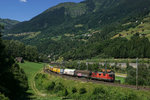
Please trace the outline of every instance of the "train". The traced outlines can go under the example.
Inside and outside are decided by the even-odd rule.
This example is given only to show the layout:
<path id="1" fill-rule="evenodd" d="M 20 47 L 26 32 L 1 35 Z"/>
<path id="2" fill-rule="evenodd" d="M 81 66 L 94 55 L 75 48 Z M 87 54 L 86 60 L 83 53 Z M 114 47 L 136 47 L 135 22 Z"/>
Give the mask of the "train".
<path id="1" fill-rule="evenodd" d="M 94 72 L 86 70 L 81 70 L 71 69 L 65 68 L 65 69 L 57 67 L 49 66 L 49 71 L 54 72 L 60 74 L 67 75 L 75 77 L 91 79 L 104 81 L 109 82 L 114 82 L 115 80 L 115 73 L 110 70 L 107 70 L 103 69 L 102 72 Z"/>

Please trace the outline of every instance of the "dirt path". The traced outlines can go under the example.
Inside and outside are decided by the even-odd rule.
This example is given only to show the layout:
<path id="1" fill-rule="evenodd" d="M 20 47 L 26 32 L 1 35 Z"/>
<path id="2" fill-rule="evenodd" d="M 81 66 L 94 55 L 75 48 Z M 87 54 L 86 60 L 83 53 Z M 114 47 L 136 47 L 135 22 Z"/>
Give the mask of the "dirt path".
<path id="1" fill-rule="evenodd" d="M 36 74 L 40 72 L 44 69 L 39 70 L 41 71 L 35 73 L 32 78 L 32 80 L 30 84 L 31 84 L 31 87 L 35 94 L 35 95 L 42 96 L 46 96 L 46 94 L 40 92 L 36 87 L 35 80 L 34 80 L 36 75 L 38 75 Z"/>

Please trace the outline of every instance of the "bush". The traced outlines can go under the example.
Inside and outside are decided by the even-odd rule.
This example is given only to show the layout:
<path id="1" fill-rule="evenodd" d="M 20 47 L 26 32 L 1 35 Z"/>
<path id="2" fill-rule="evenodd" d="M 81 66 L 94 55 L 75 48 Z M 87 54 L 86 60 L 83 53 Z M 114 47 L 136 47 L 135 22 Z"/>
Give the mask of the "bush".
<path id="1" fill-rule="evenodd" d="M 47 90 L 52 91 L 53 90 L 55 86 L 55 82 L 52 81 L 47 88 Z"/>
<path id="2" fill-rule="evenodd" d="M 43 73 L 42 78 L 47 78 L 46 74 L 44 74 Z"/>
<path id="3" fill-rule="evenodd" d="M 109 95 L 107 91 L 107 88 L 99 87 L 95 87 L 92 93 L 92 97 L 91 98 L 90 96 L 91 100 L 99 100 L 99 98 L 107 100 L 109 100 Z"/>
<path id="4" fill-rule="evenodd" d="M 95 88 L 93 91 L 93 95 L 96 95 L 100 93 L 101 92 L 98 92 L 102 90 L 99 88 Z"/>
<path id="5" fill-rule="evenodd" d="M 97 95 L 98 94 L 105 94 L 106 92 L 106 90 L 105 89 L 101 87 L 98 87 L 94 89 L 93 94 Z"/>
<path id="6" fill-rule="evenodd" d="M 56 83 L 55 90 L 54 92 L 58 92 L 63 90 L 64 88 L 64 87 L 62 83 L 58 83 L 57 85 Z"/>
<path id="7" fill-rule="evenodd" d="M 67 96 L 69 94 L 67 90 L 68 89 L 64 89 L 63 94 L 63 96 Z"/>
<path id="8" fill-rule="evenodd" d="M 79 91 L 80 94 L 85 94 L 87 92 L 85 88 L 81 88 Z"/>
<path id="9" fill-rule="evenodd" d="M 76 93 L 77 91 L 77 90 L 74 86 L 72 89 L 72 93 Z"/>
<path id="10" fill-rule="evenodd" d="M 36 80 L 42 77 L 42 73 L 38 73 L 37 75 L 36 73 L 35 80 Z"/>
<path id="11" fill-rule="evenodd" d="M 139 64 L 138 67 L 139 72 L 138 73 L 138 85 L 144 86 L 142 85 L 146 86 L 150 86 L 150 80 L 149 82 L 150 78 L 149 75 L 150 77 L 150 70 L 148 66 L 147 68 L 147 66 L 143 64 Z M 125 82 L 131 85 L 135 85 L 136 83 L 136 68 L 129 68 L 127 72 L 127 77 L 125 81 L 127 81 Z"/>
<path id="12" fill-rule="evenodd" d="M 137 95 L 135 93 L 131 93 L 127 96 L 127 100 L 137 100 Z"/>
<path id="13" fill-rule="evenodd" d="M 138 100 L 137 95 L 134 93 L 125 93 L 127 94 L 123 93 L 118 93 L 117 96 L 118 99 L 121 100 Z"/>
<path id="14" fill-rule="evenodd" d="M 0 93 L 0 100 L 8 100 L 10 99 L 4 96 L 4 95 Z"/>

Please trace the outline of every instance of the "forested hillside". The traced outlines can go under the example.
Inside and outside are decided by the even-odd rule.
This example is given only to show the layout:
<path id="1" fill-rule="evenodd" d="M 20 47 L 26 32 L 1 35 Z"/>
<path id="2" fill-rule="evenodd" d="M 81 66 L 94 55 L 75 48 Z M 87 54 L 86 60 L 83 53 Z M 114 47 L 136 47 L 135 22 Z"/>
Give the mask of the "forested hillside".
<path id="1" fill-rule="evenodd" d="M 122 38 L 114 39 L 114 36 L 117 37 L 123 36 L 121 35 L 117 36 L 117 34 L 121 34 L 120 32 L 134 28 L 143 23 L 145 18 L 149 18 L 150 8 L 150 1 L 146 0 L 88 0 L 84 0 L 83 2 L 77 3 L 73 3 L 69 2 L 60 4 L 54 7 L 48 9 L 39 15 L 35 17 L 28 21 L 17 24 L 12 28 L 6 32 L 8 34 L 2 38 L 8 39 L 12 39 L 19 40 L 27 44 L 37 46 L 38 50 L 43 53 L 48 55 L 57 57 L 62 56 L 67 60 L 72 59 L 82 59 L 91 58 L 96 56 L 101 57 L 129 58 L 140 57 L 142 58 L 149 57 L 149 44 L 150 46 L 149 40 L 145 37 L 136 32 L 133 33 L 131 40 L 127 40 L 126 38 Z M 139 40 L 137 46 L 139 47 L 135 47 L 135 43 L 133 42 L 136 37 Z M 132 53 L 132 51 L 136 51 L 137 49 L 137 53 Z"/>
<path id="2" fill-rule="evenodd" d="M 18 23 L 19 23 L 19 21 L 8 19 L 1 19 L 0 17 L 0 24 L 4 25 L 6 31 L 7 30 L 11 28 L 12 28 L 12 26 Z"/>

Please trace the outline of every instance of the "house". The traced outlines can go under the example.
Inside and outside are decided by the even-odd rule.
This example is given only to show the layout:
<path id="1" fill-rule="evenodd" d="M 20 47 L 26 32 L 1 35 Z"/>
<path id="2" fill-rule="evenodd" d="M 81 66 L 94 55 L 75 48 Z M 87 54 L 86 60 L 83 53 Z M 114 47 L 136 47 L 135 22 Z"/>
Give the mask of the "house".
<path id="1" fill-rule="evenodd" d="M 23 57 L 16 57 L 16 59 L 15 60 L 20 63 L 24 63 Z"/>

